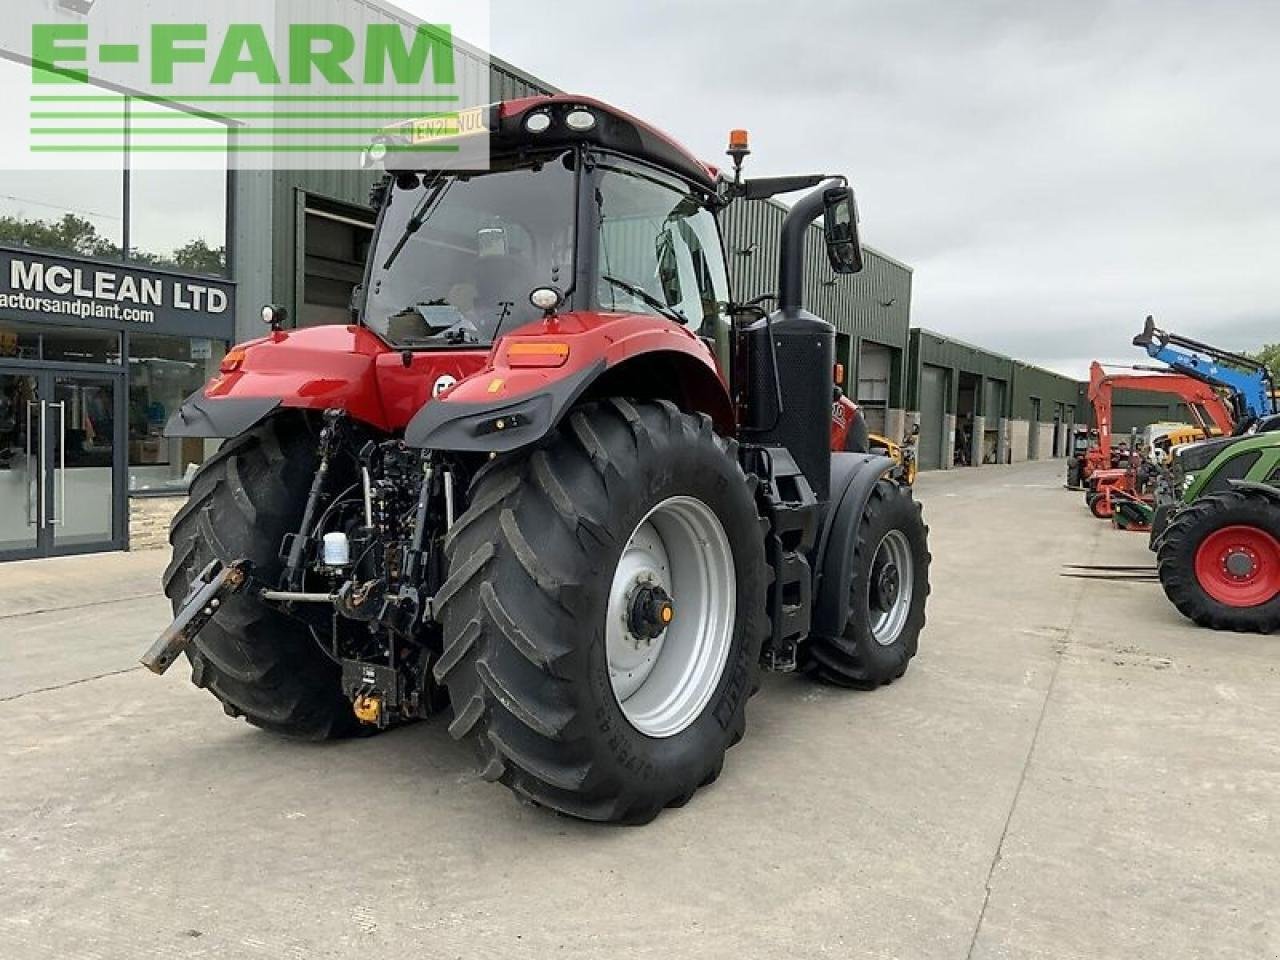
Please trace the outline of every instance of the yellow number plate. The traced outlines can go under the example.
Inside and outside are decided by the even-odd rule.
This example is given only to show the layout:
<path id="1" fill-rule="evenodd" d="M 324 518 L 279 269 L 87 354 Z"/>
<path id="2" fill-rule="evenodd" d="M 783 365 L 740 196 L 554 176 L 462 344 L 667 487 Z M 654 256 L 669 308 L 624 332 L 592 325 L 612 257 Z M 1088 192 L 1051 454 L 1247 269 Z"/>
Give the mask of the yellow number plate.
<path id="1" fill-rule="evenodd" d="M 453 139 L 487 134 L 489 132 L 487 122 L 487 107 L 478 107 L 460 111 L 456 114 L 413 120 L 413 143 L 418 144 L 441 139 Z"/>

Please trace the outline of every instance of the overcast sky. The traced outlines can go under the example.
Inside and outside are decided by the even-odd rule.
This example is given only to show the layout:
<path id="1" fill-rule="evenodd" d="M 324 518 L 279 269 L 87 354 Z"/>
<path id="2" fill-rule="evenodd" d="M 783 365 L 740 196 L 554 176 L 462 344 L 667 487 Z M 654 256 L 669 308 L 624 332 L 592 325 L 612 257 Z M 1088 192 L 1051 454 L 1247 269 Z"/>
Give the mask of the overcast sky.
<path id="1" fill-rule="evenodd" d="M 755 152 L 748 164 L 755 174 L 813 171 L 848 172 L 857 188 L 866 241 L 915 267 L 912 322 L 1081 377 L 1093 357 L 1126 362 L 1144 359 L 1129 343 L 1149 312 L 1168 329 L 1241 350 L 1280 339 L 1280 5 L 1272 2 L 913 0 L 862 2 L 655 0 L 639 2 L 493 0 L 491 46 L 497 55 L 567 90 L 600 96 L 664 128 L 710 162 L 721 162 L 728 128 L 748 127 Z"/>

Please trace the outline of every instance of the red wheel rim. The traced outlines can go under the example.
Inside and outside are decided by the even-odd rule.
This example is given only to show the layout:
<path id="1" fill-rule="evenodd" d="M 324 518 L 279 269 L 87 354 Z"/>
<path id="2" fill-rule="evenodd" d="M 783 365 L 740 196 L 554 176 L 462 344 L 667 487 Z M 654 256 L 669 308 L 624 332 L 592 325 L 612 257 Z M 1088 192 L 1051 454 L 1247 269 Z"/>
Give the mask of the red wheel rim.
<path id="1" fill-rule="evenodd" d="M 1234 525 L 1214 531 L 1202 541 L 1195 555 L 1195 573 L 1200 586 L 1213 599 L 1225 605 L 1240 608 L 1257 606 L 1269 602 L 1280 592 L 1280 541 L 1265 531 L 1252 526 Z"/>

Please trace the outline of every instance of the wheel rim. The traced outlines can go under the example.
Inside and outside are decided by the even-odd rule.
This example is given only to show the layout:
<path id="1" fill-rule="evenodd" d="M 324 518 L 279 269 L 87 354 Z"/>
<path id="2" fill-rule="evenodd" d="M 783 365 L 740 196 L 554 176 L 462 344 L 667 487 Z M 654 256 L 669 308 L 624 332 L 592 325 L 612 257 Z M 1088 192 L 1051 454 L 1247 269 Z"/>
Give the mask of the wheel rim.
<path id="1" fill-rule="evenodd" d="M 910 544 L 904 532 L 900 530 L 890 530 L 880 542 L 872 563 L 868 600 L 868 607 L 873 637 L 881 646 L 890 646 L 899 639 L 908 620 L 914 589 L 914 561 Z"/>
<path id="2" fill-rule="evenodd" d="M 1248 525 L 1233 525 L 1214 531 L 1204 539 L 1197 550 L 1194 563 L 1197 580 L 1205 592 L 1216 601 L 1232 607 L 1253 607 L 1269 602 L 1280 592 L 1280 541 L 1266 531 Z"/>
<path id="3" fill-rule="evenodd" d="M 708 505 L 692 497 L 675 497 L 656 505 L 636 527 L 623 550 L 610 586 L 606 624 L 606 648 L 611 688 L 628 721 L 642 733 L 657 739 L 681 733 L 703 713 L 720 681 L 728 659 L 736 615 L 736 580 L 732 550 L 722 524 Z"/>

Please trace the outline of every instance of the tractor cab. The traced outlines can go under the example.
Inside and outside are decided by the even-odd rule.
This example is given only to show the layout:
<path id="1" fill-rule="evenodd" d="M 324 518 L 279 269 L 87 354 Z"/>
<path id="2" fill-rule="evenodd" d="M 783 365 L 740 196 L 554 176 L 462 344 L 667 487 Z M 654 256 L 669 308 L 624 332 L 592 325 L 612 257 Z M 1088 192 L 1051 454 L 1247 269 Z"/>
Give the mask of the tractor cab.
<path id="1" fill-rule="evenodd" d="M 720 201 L 716 175 L 673 142 L 641 122 L 603 104 L 579 98 L 551 97 L 508 102 L 471 112 L 458 137 L 490 136 L 490 156 L 487 170 L 413 169 L 450 154 L 413 150 L 420 126 L 411 123 L 391 128 L 369 148 L 370 162 L 382 161 L 389 176 L 374 194 L 381 212 L 359 312 L 361 323 L 395 348 L 442 350 L 485 346 L 554 312 L 641 315 L 663 318 L 696 335 L 724 339 L 730 293 L 716 214 Z"/>

